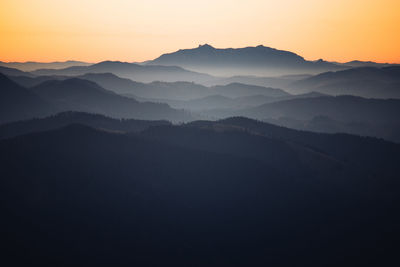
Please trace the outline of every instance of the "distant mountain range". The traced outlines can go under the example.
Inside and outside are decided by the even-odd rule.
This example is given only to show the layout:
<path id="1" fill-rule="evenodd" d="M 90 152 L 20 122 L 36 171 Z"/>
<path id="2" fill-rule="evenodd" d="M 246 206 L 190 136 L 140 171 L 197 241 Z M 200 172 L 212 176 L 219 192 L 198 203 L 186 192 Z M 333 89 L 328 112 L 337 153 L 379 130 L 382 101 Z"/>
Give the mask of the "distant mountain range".
<path id="1" fill-rule="evenodd" d="M 5 66 L 0 66 L 0 73 L 4 74 L 5 75 L 20 76 L 33 77 L 34 75 L 28 72 L 25 72 L 15 68 L 3 67 Z"/>
<path id="2" fill-rule="evenodd" d="M 104 88 L 119 94 L 128 95 L 135 98 L 160 99 L 189 100 L 217 94 L 231 98 L 257 95 L 261 95 L 269 97 L 277 97 L 288 96 L 289 94 L 280 89 L 251 85 L 237 83 L 233 83 L 221 86 L 216 86 L 208 87 L 191 82 L 161 82 L 157 81 L 149 83 L 143 83 L 130 80 L 131 79 L 121 78 L 111 73 L 89 73 L 84 75 L 76 76 L 77 78 L 92 81 L 98 84 Z M 9 76 L 16 82 L 28 88 L 49 80 L 65 80 L 71 76 L 40 76 L 36 77 L 18 76 Z"/>
<path id="3" fill-rule="evenodd" d="M 58 75 L 77 76 L 92 73 L 112 73 L 121 77 L 130 79 L 141 82 L 164 81 L 170 82 L 181 81 L 204 82 L 214 78 L 210 75 L 204 74 L 186 70 L 180 67 L 174 66 L 146 66 L 133 63 L 114 61 L 106 61 L 88 66 L 77 66 L 61 69 L 41 69 L 31 72 L 33 75 Z"/>
<path id="4" fill-rule="evenodd" d="M 335 63 L 337 64 L 346 66 L 355 68 L 358 67 L 383 67 L 396 66 L 400 66 L 400 64 L 384 63 L 378 63 L 370 61 L 363 61 L 356 60 L 352 61 L 344 63 Z"/>
<path id="5" fill-rule="evenodd" d="M 335 71 L 361 67 L 375 67 L 379 68 L 393 66 L 399 66 L 399 64 L 381 63 L 354 60 L 346 63 L 328 62 L 323 60 L 309 61 L 292 52 L 272 48 L 261 45 L 255 47 L 233 48 L 219 49 L 206 44 L 192 49 L 182 49 L 172 53 L 164 54 L 157 58 L 140 64 L 114 61 L 105 61 L 93 64 L 79 61 L 52 62 L 48 63 L 34 62 L 0 62 L 0 67 L 15 68 L 25 72 L 31 72 L 23 75 L 60 75 L 77 76 L 89 73 L 113 73 L 119 76 L 141 82 L 164 81 L 168 82 L 181 81 L 187 81 L 199 83 L 206 85 L 218 85 L 236 82 L 269 87 L 285 88 L 291 79 L 300 79 L 299 75 L 305 76 L 330 71 Z M 5 73 L 3 69 L 2 73 L 15 76 L 16 74 Z"/>
<path id="6" fill-rule="evenodd" d="M 32 91 L 43 101 L 60 111 L 71 110 L 98 113 L 119 118 L 156 119 L 165 119 L 175 121 L 189 121 L 196 118 L 215 119 L 233 116 L 245 116 L 271 122 L 276 124 L 298 129 L 332 133 L 341 132 L 380 137 L 400 143 L 400 122 L 396 114 L 400 112 L 400 103 L 396 100 L 381 100 L 347 96 L 333 97 L 319 92 L 340 93 L 336 90 L 323 90 L 328 87 L 313 87 L 312 84 L 322 84 L 332 76 L 332 81 L 340 80 L 348 84 L 347 80 L 352 79 L 358 80 L 369 79 L 386 84 L 396 85 L 398 67 L 376 68 L 369 67 L 335 72 L 330 72 L 304 79 L 300 81 L 292 82 L 291 92 L 307 92 L 313 88 L 317 91 L 293 95 L 279 89 L 236 83 L 208 87 L 190 82 L 157 82 L 145 83 L 137 82 L 108 73 L 90 73 L 78 76 L 71 80 L 71 76 L 40 76 L 36 77 L 20 76 L 9 76 L 14 81 L 27 87 L 33 87 Z M 359 88 L 358 92 L 350 91 L 362 95 L 368 92 L 382 92 L 381 88 L 373 88 L 367 92 L 364 88 Z M 60 91 L 52 90 L 60 87 L 64 87 Z M 55 113 L 49 110 L 46 115 Z M 47 85 L 47 90 L 40 89 Z M 395 87 L 391 92 L 396 92 Z M 16 117 L 20 119 L 28 117 Z"/>
<path id="7" fill-rule="evenodd" d="M 163 119 L 174 121 L 183 121 L 192 120 L 193 118 L 190 114 L 182 110 L 176 110 L 171 108 L 166 104 L 145 102 L 145 103 L 139 102 L 133 99 L 119 95 L 111 91 L 105 89 L 93 82 L 76 78 L 72 78 L 64 80 L 49 80 L 28 89 L 17 84 L 5 76 L 0 74 L 0 89 L 2 105 L 2 110 L 0 123 L 30 118 L 39 117 L 46 115 L 53 114 L 58 111 L 82 111 L 107 115 L 112 117 L 121 118 L 152 119 L 156 120 Z"/>
<path id="8" fill-rule="evenodd" d="M 235 76 L 228 78 L 219 78 L 208 76 L 204 79 L 200 78 L 198 84 L 195 84 L 187 77 L 172 75 L 164 80 L 180 80 L 181 82 L 170 86 L 176 89 L 168 88 L 167 83 L 154 83 L 150 85 L 124 78 L 116 76 L 115 72 L 118 73 L 118 68 L 104 68 L 112 72 L 106 73 L 96 72 L 104 69 L 93 67 L 95 73 L 87 73 L 89 67 L 81 67 L 85 69 L 78 71 L 70 72 L 66 70 L 58 70 L 42 71 L 48 76 L 36 76 L 29 72 L 23 72 L 16 69 L 0 67 L 0 72 L 10 76 L 15 76 L 14 80 L 25 86 L 32 86 L 46 80 L 56 79 L 60 80 L 69 77 L 74 73 L 78 77 L 94 81 L 106 88 L 121 94 L 135 94 L 140 97 L 149 98 L 168 98 L 172 99 L 177 96 L 181 100 L 185 100 L 203 97 L 213 94 L 206 93 L 207 88 L 199 85 L 200 84 L 217 87 L 221 85 L 240 84 L 254 85 L 264 87 L 282 88 L 294 94 L 298 94 L 312 92 L 318 92 L 333 95 L 355 95 L 364 97 L 381 98 L 400 98 L 400 67 L 396 66 L 389 67 L 363 67 L 331 72 L 327 72 L 312 76 L 308 75 L 301 75 L 273 77 Z M 160 78 L 157 73 L 150 70 L 148 73 L 148 78 L 140 80 L 154 81 L 156 78 Z M 240 97 L 240 95 L 229 94 L 224 95 L 228 97 Z M 112 63 L 118 66 L 126 63 Z M 198 74 L 204 78 L 202 74 Z M 157 88 L 160 86 L 165 88 Z"/>
<path id="9" fill-rule="evenodd" d="M 289 75 L 270 77 L 266 77 L 250 75 L 244 75 L 227 77 L 216 78 L 202 84 L 209 86 L 220 85 L 224 85 L 232 83 L 241 83 L 245 84 L 276 88 L 287 89 L 289 85 L 296 81 L 302 80 L 310 77 L 313 75 L 305 74 L 300 75 Z"/>
<path id="10" fill-rule="evenodd" d="M 60 69 L 75 66 L 87 66 L 93 64 L 91 63 L 83 62 L 79 61 L 75 61 L 53 62 L 45 62 L 47 63 L 41 62 L 1 62 L 0 60 L 0 66 L 19 69 L 19 70 L 27 72 L 34 71 L 36 70 L 45 68 L 50 69 Z"/>
<path id="11" fill-rule="evenodd" d="M 290 99 L 301 98 L 308 98 L 315 97 L 324 96 L 324 94 L 313 92 L 304 94 L 294 95 L 287 94 L 283 95 L 268 96 L 264 93 L 265 94 L 256 94 L 258 92 L 254 92 L 255 94 L 250 95 L 235 97 L 229 97 L 219 94 L 183 101 L 184 100 L 164 99 L 138 99 L 143 100 L 166 103 L 175 108 L 182 108 L 186 110 L 190 110 L 200 112 L 208 110 L 217 109 L 240 109 L 259 106 L 268 103 L 276 102 Z M 229 90 L 231 86 L 228 85 L 223 88 Z M 217 89 L 215 93 L 218 93 Z"/>
<path id="12" fill-rule="evenodd" d="M 381 68 L 371 67 L 363 67 L 334 72 L 328 72 L 297 81 L 288 86 L 291 90 L 301 92 L 315 91 L 335 95 L 339 95 L 350 94 L 359 96 L 377 98 L 400 98 L 400 67 L 394 66 Z"/>
<path id="13" fill-rule="evenodd" d="M 192 70 L 221 76 L 244 75 L 273 76 L 289 74 L 319 73 L 332 70 L 339 70 L 346 67 L 321 60 L 315 61 L 307 61 L 302 57 L 294 53 L 263 46 L 239 48 L 236 49 L 232 48 L 223 49 L 215 48 L 207 44 L 191 49 L 184 49 L 168 54 L 164 54 L 153 60 L 146 62 L 146 65 L 178 66 Z"/>

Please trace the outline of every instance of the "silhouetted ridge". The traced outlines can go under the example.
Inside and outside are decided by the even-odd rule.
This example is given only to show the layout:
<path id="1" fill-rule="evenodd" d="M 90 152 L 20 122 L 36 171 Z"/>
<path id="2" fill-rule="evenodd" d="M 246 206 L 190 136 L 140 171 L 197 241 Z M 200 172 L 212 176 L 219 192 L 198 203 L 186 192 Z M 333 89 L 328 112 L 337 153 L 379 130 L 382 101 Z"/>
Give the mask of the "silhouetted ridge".
<path id="1" fill-rule="evenodd" d="M 31 73 L 25 72 L 22 71 L 14 68 L 4 67 L 5 66 L 0 66 L 0 74 L 16 76 L 27 76 L 29 77 L 34 76 Z"/>
<path id="2" fill-rule="evenodd" d="M 114 61 L 106 61 L 87 66 L 77 66 L 61 69 L 45 69 L 37 70 L 31 73 L 38 75 L 57 75 L 78 76 L 90 73 L 112 73 L 120 77 L 127 78 L 141 82 L 149 82 L 157 80 L 164 81 L 193 81 L 200 82 L 212 79 L 213 77 L 209 75 L 186 70 L 177 66 L 156 66 L 158 65 L 151 66 L 141 65 L 133 63 Z"/>
<path id="3" fill-rule="evenodd" d="M 14 82 L 4 75 L 0 73 L 0 123 L 3 123 L 11 121 L 35 117 L 40 117 L 52 114 L 56 109 L 51 104 L 32 92 L 25 88 L 20 86 Z"/>
<path id="4" fill-rule="evenodd" d="M 55 96 L 59 93 L 63 92 L 68 94 L 75 93 L 82 94 L 89 93 L 87 94 L 101 92 L 107 94 L 114 94 L 112 91 L 106 90 L 94 82 L 88 80 L 77 78 L 69 78 L 71 79 L 59 80 L 52 80 L 46 81 L 31 89 L 34 91 L 37 91 L 43 94 Z"/>
<path id="5" fill-rule="evenodd" d="M 170 122 L 161 120 L 150 121 L 127 119 L 114 119 L 97 114 L 92 114 L 80 112 L 73 112 L 69 111 L 67 112 L 63 112 L 56 115 L 41 119 L 36 119 L 16 122 L 5 124 L 0 126 L 0 139 L 8 138 L 33 132 L 37 132 L 55 129 L 64 127 L 70 124 L 82 124 L 94 128 L 118 132 L 137 132 L 142 131 L 152 126 L 163 125 L 170 125 Z"/>
<path id="6" fill-rule="evenodd" d="M 363 67 L 357 68 L 334 72 L 327 72 L 298 81 L 291 84 L 290 87 L 297 90 L 305 91 L 309 91 L 311 90 L 331 94 L 351 94 L 365 97 L 384 98 L 400 98 L 400 67 L 397 66 L 379 68 L 375 67 Z"/>
<path id="7" fill-rule="evenodd" d="M 204 110 L 203 114 L 217 118 L 225 118 L 235 116 L 243 116 L 301 130 L 331 133 L 346 133 L 384 138 L 391 141 L 400 142 L 400 121 L 397 115 L 400 111 L 400 100 L 396 99 L 368 99 L 360 97 L 347 95 L 335 96 L 322 95 L 310 96 L 298 95 L 272 99 L 265 99 L 263 104 L 256 106 L 255 105 L 241 108 L 236 108 L 232 107 L 209 110 Z"/>
<path id="8" fill-rule="evenodd" d="M 400 145 L 389 142 L 383 140 L 370 137 L 362 137 L 346 134 L 329 134 L 315 133 L 307 131 L 300 131 L 263 122 L 242 117 L 235 117 L 218 121 L 218 123 L 234 126 L 241 127 L 254 133 L 264 135 L 270 138 L 289 142 L 313 149 L 336 158 L 342 162 L 355 164 L 364 170 L 372 172 L 379 177 L 379 174 L 384 174 L 393 177 L 400 169 L 396 164 L 396 155 Z M 394 167 L 397 171 L 389 172 L 388 170 Z M 380 155 L 387 155 L 387 158 L 381 158 Z"/>
<path id="9" fill-rule="evenodd" d="M 171 108 L 166 104 L 146 102 L 139 102 L 133 99 L 122 96 L 101 87 L 95 83 L 90 81 L 76 78 L 58 81 L 55 80 L 47 81 L 32 88 L 31 90 L 46 99 L 55 103 L 62 110 L 66 111 L 68 110 L 102 114 L 113 117 L 120 118 L 151 119 L 165 119 L 175 121 L 185 121 L 190 119 L 190 115 L 182 110 L 176 110 Z"/>
<path id="10" fill-rule="evenodd" d="M 1 62 L 0 60 L 0 66 L 15 68 L 25 72 L 30 71 L 35 71 L 35 70 L 47 68 L 48 69 L 59 69 L 74 66 L 85 66 L 90 65 L 90 63 L 77 61 L 69 60 L 70 61 L 58 62 L 34 62 L 30 61 L 26 62 Z"/>
<path id="11" fill-rule="evenodd" d="M 208 72 L 206 73 L 221 75 L 261 75 L 266 76 L 266 73 L 281 74 L 293 74 L 323 72 L 321 71 L 343 69 L 344 67 L 329 62 L 321 61 L 314 62 L 312 61 L 307 61 L 302 57 L 292 52 L 280 50 L 260 45 L 255 47 L 233 48 L 219 49 L 206 44 L 192 49 L 182 49 L 172 53 L 164 54 L 154 60 L 146 62 L 147 64 L 173 66 L 179 66 L 197 71 Z"/>
<path id="12" fill-rule="evenodd" d="M 400 185 L 398 181 L 400 146 L 383 140 L 339 134 L 320 134 L 293 130 L 244 118 L 231 118 L 220 121 L 200 121 L 177 126 L 159 125 L 133 134 L 113 133 L 74 123 L 52 130 L 26 134 L 0 141 L 0 194 L 6 215 L 1 221 L 4 233 L 0 241 L 5 255 L 2 260 L 9 260 L 19 266 L 25 266 L 32 262 L 46 266 L 59 261 L 66 265 L 119 266 L 123 265 L 142 266 L 187 266 L 194 262 L 202 266 L 292 266 L 304 263 L 313 266 L 321 266 L 328 259 L 332 266 L 390 263 L 397 259 L 399 231 L 397 227 Z M 64 113 L 52 118 L 61 121 L 70 116 L 96 118 L 100 116 L 76 113 Z M 20 126 L 48 122 L 48 119 L 21 122 Z M 111 120 L 118 125 L 121 120 Z M 82 123 L 91 123 L 91 118 Z M 378 241 L 381 249 L 375 248 Z"/>

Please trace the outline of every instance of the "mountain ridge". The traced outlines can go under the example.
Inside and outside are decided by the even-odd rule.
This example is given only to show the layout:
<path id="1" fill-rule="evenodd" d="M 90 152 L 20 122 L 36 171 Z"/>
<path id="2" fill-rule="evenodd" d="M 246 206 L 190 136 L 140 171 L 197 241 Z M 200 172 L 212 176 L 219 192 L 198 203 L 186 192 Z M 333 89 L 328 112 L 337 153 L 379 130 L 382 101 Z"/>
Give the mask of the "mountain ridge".
<path id="1" fill-rule="evenodd" d="M 151 61 L 147 61 L 146 65 L 153 65 L 179 66 L 197 71 L 209 73 L 214 73 L 226 76 L 228 72 L 230 75 L 263 73 L 264 77 L 266 73 L 297 74 L 302 74 L 310 71 L 314 73 L 330 70 L 335 70 L 345 68 L 342 66 L 321 60 L 315 61 L 307 61 L 302 57 L 292 52 L 272 48 L 261 45 L 253 47 L 218 49 L 207 44 L 191 49 L 183 49 L 170 53 L 164 54 Z M 241 68 L 242 72 L 238 72 Z"/>
<path id="2" fill-rule="evenodd" d="M 87 66 L 77 66 L 54 70 L 55 69 L 41 69 L 31 72 L 33 75 L 60 75 L 75 76 L 84 75 L 90 73 L 105 73 L 110 72 L 123 78 L 127 78 L 141 82 L 149 82 L 157 80 L 168 81 L 178 81 L 185 80 L 201 82 L 213 79 L 211 75 L 189 71 L 177 66 L 158 66 L 156 65 L 150 66 L 118 61 L 103 61 L 98 63 Z"/>

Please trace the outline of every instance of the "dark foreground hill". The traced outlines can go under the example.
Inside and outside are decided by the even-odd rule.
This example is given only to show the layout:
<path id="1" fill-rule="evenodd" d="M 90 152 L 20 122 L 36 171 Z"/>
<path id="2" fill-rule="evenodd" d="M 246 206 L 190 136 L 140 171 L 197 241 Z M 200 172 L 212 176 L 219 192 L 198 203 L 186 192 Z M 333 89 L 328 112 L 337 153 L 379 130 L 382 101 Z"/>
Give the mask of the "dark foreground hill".
<path id="1" fill-rule="evenodd" d="M 7 123 L 0 126 L 0 139 L 8 138 L 29 133 L 38 132 L 60 128 L 67 126 L 70 124 L 83 124 L 94 128 L 101 129 L 112 132 L 137 132 L 142 131 L 152 126 L 169 125 L 172 123 L 164 120 L 152 120 L 116 119 L 110 118 L 102 115 L 71 111 L 67 111 L 49 117 L 38 119 L 33 119 Z"/>
<path id="2" fill-rule="evenodd" d="M 31 265 L 76 266 L 191 266 L 341 266 L 397 264 L 399 208 L 398 159 L 400 155 L 400 146 L 372 138 L 361 138 L 357 136 L 317 134 L 292 130 L 242 118 L 232 118 L 217 122 L 200 121 L 180 126 L 162 125 L 148 128 L 140 133 L 114 133 L 75 124 L 60 129 L 23 135 L 0 141 L 0 167 L 2 174 L 0 189 L 3 217 L 0 223 L 2 231 L 1 247 L 9 266 Z"/>

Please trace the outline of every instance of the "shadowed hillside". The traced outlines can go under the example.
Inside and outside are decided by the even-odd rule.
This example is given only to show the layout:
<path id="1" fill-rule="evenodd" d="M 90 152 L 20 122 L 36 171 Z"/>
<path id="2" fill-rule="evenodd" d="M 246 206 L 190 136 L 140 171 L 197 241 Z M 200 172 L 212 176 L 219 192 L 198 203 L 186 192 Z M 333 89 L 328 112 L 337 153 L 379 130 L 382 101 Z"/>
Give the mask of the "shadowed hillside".
<path id="1" fill-rule="evenodd" d="M 112 132 L 137 132 L 142 131 L 152 126 L 165 125 L 170 125 L 171 123 L 167 121 L 157 120 L 152 121 L 128 119 L 115 119 L 96 114 L 92 114 L 80 112 L 67 111 L 69 112 L 64 112 L 48 117 L 40 119 L 34 119 L 8 123 L 6 124 L 0 125 L 0 139 L 12 137 L 29 133 L 38 132 L 55 129 L 67 126 L 70 124 L 83 124 L 98 129 L 100 129 Z"/>
<path id="2" fill-rule="evenodd" d="M 334 133 L 341 132 L 371 136 L 375 136 L 398 142 L 400 141 L 400 121 L 397 115 L 400 111 L 400 101 L 396 99 L 369 99 L 353 96 L 319 96 L 315 97 L 300 97 L 286 100 L 276 101 L 258 106 L 240 109 L 219 109 L 203 111 L 204 114 L 215 118 L 221 118 L 235 116 L 243 116 L 251 118 L 258 119 L 293 128 L 300 129 Z"/>
<path id="3" fill-rule="evenodd" d="M 57 110 L 52 104 L 34 93 L 25 88 L 20 86 L 14 82 L 4 75 L 0 73 L 0 124 L 11 121 L 25 119 L 35 117 L 42 117 L 51 114 Z"/>
<path id="4" fill-rule="evenodd" d="M 208 87 L 196 83 L 183 81 L 175 82 L 164 82 L 156 81 L 149 83 L 144 83 L 133 81 L 129 79 L 119 77 L 111 73 L 90 73 L 80 76 L 76 76 L 76 78 L 87 80 L 94 82 L 106 89 L 122 95 L 129 95 L 134 98 L 161 99 L 188 100 L 209 96 L 217 94 L 228 97 L 236 97 L 260 95 L 271 97 L 279 97 L 290 96 L 288 93 L 280 89 L 239 83 L 232 83 L 223 85 Z M 61 76 L 54 75 L 50 76 L 27 77 L 25 76 L 10 76 L 10 78 L 21 85 L 28 87 L 35 86 L 45 81 L 54 80 L 64 80 L 70 78 L 69 76 Z"/>
<path id="5" fill-rule="evenodd" d="M 375 67 L 364 67 L 334 72 L 330 72 L 324 73 L 292 83 L 290 86 L 293 90 L 298 90 L 303 92 L 310 91 L 316 91 L 336 95 L 350 94 L 364 97 L 383 98 L 400 98 L 400 67 L 397 66 L 379 68 Z"/>
<path id="6" fill-rule="evenodd" d="M 295 131 L 243 118 L 233 118 L 218 122 L 197 122 L 182 126 L 156 126 L 137 134 L 112 133 L 75 124 L 60 129 L 21 136 L 0 141 L 0 165 L 3 175 L 0 191 L 7 215 L 1 222 L 2 229 L 8 229 L 1 241 L 7 259 L 12 259 L 16 266 L 33 262 L 44 265 L 90 265 L 102 266 L 117 265 L 163 266 L 167 263 L 176 266 L 186 266 L 194 261 L 203 266 L 242 266 L 248 264 L 255 266 L 288 266 L 299 265 L 320 266 L 329 258 L 329 266 L 394 262 L 397 258 L 398 218 L 399 167 L 396 160 L 400 155 L 400 146 L 379 140 L 346 135 L 327 135 Z M 375 245 L 378 241 L 383 250 L 377 250 Z"/>
<path id="7" fill-rule="evenodd" d="M 133 63 L 114 61 L 106 61 L 88 66 L 76 66 L 63 69 L 42 69 L 31 72 L 36 75 L 60 75 L 77 76 L 89 73 L 112 73 L 121 77 L 130 79 L 141 82 L 162 81 L 172 82 L 175 81 L 189 81 L 197 82 L 206 81 L 212 79 L 213 77 L 209 75 L 193 72 L 174 66 L 145 66 Z"/>

